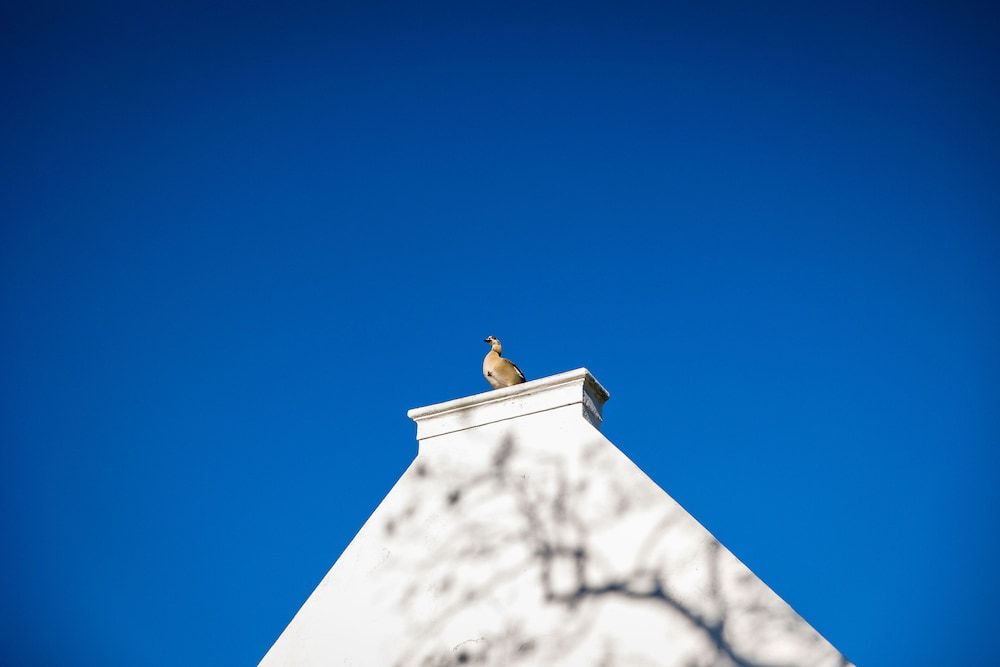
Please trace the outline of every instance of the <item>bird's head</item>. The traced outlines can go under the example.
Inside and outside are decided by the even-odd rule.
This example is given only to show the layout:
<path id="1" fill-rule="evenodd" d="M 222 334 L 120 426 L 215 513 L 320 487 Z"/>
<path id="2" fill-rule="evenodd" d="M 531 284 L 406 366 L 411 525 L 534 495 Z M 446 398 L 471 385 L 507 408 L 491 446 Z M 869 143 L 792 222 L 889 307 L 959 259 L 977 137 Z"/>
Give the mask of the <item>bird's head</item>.
<path id="1" fill-rule="evenodd" d="M 490 335 L 484 339 L 484 342 L 488 343 L 492 345 L 497 344 L 501 343 L 500 342 L 495 336 Z"/>

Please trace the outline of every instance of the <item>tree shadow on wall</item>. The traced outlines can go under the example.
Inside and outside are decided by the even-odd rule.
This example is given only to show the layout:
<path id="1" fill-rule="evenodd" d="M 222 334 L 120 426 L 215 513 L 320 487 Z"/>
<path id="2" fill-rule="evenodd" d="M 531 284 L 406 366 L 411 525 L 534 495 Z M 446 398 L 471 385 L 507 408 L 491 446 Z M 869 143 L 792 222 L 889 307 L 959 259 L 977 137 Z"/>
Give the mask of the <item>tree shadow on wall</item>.
<path id="1" fill-rule="evenodd" d="M 850 663 L 617 450 L 602 440 L 558 450 L 519 444 L 510 436 L 503 438 L 476 467 L 461 459 L 421 454 L 396 488 L 409 499 L 381 526 L 394 557 L 390 578 L 395 583 L 384 591 L 409 628 L 395 667 L 447 667 L 461 665 L 586 665 L 596 667 L 794 667 L 840 667 Z"/>

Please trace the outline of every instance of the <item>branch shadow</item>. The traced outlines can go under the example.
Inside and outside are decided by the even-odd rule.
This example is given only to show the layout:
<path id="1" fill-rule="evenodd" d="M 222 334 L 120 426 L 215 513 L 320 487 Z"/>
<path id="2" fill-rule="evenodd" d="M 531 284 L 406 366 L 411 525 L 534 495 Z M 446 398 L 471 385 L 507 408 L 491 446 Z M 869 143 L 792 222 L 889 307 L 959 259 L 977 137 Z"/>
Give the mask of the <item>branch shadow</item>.
<path id="1" fill-rule="evenodd" d="M 615 448 L 603 439 L 554 451 L 537 443 L 519 443 L 509 434 L 500 438 L 475 467 L 446 456 L 420 456 L 398 487 L 409 499 L 381 526 L 393 552 L 394 580 L 408 583 L 386 589 L 392 604 L 408 628 L 394 667 L 449 667 L 461 665 L 590 665 L 597 667 L 795 667 L 841 667 L 851 664 Z"/>

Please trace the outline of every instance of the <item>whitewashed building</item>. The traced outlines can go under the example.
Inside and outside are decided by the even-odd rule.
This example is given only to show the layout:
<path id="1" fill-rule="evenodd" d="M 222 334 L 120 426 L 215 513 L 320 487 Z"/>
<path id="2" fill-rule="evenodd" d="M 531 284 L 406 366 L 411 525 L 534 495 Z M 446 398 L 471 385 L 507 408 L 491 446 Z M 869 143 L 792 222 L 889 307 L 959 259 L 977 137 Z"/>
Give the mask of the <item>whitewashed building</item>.
<path id="1" fill-rule="evenodd" d="M 585 368 L 408 412 L 417 425 L 418 455 L 265 656 L 262 666 L 442 667 L 456 665 L 565 667 L 834 667 L 851 663 L 600 433 L 601 410 L 609 394 Z"/>

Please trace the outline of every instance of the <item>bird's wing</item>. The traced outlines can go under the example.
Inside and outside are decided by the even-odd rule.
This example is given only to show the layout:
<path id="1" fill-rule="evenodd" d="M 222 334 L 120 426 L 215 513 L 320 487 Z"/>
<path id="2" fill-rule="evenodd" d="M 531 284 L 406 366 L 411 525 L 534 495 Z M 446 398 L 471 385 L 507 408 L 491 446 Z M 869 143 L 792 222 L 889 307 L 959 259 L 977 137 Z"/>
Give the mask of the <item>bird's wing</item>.
<path id="1" fill-rule="evenodd" d="M 521 379 L 523 381 L 527 381 L 523 373 L 516 364 L 512 361 L 508 359 L 504 358 L 504 359 L 513 369 Z"/>

